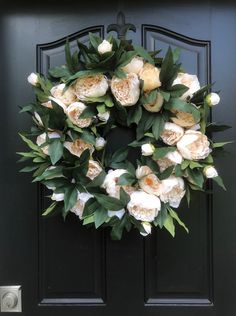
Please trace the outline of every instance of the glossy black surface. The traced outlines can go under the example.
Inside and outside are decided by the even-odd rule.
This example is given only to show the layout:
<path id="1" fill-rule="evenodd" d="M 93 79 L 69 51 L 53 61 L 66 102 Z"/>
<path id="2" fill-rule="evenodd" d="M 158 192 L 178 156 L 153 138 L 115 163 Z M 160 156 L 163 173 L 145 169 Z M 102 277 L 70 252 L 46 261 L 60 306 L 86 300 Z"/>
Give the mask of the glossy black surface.
<path id="1" fill-rule="evenodd" d="M 236 41 L 236 5 L 228 2 L 202 2 L 147 1 L 141 4 L 126 0 L 107 4 L 93 1 L 87 3 L 31 2 L 10 3 L 1 8 L 0 18 L 1 102 L 1 165 L 0 252 L 0 285 L 22 284 L 23 290 L 23 316 L 69 316 L 74 315 L 89 316 L 93 315 L 114 316 L 118 315 L 159 316 L 234 316 L 236 312 L 235 294 L 236 286 L 235 182 L 236 170 L 234 166 L 235 154 L 235 144 L 228 147 L 231 154 L 217 160 L 217 165 L 228 189 L 226 193 L 215 187 L 212 196 L 197 195 L 188 210 L 184 204 L 180 213 L 192 233 L 188 236 L 178 228 L 175 241 L 164 231 L 158 230 L 145 240 L 135 231 L 125 235 L 121 242 L 110 241 L 109 232 L 96 232 L 83 227 L 72 214 L 65 223 L 59 218 L 41 219 L 38 212 L 45 203 L 36 185 L 30 183 L 31 175 L 19 174 L 16 153 L 25 149 L 16 133 L 20 130 L 26 130 L 30 125 L 30 119 L 25 115 L 18 115 L 18 106 L 31 100 L 33 94 L 26 80 L 27 75 L 37 69 L 45 74 L 47 68 L 63 61 L 63 40 L 66 36 L 77 33 L 86 42 L 88 29 L 103 34 L 108 24 L 116 22 L 116 15 L 120 9 L 126 14 L 126 22 L 136 25 L 137 33 L 129 32 L 127 37 L 135 43 L 142 43 L 148 48 L 160 47 L 165 51 L 169 44 L 182 48 L 182 59 L 188 72 L 198 74 L 202 84 L 216 81 L 215 90 L 221 89 L 221 104 L 214 109 L 213 120 L 226 122 L 231 125 L 236 123 L 235 97 L 236 67 L 235 63 Z M 132 135 L 123 130 L 118 135 L 111 135 L 111 149 L 124 145 Z M 217 135 L 216 139 L 235 139 L 235 128 L 221 136 Z"/>

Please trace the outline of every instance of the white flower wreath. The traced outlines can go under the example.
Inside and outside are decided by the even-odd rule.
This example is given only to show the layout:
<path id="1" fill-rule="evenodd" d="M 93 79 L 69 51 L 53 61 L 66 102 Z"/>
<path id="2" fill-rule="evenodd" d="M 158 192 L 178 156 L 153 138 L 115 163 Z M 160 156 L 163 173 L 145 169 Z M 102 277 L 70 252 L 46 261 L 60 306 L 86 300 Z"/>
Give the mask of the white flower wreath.
<path id="1" fill-rule="evenodd" d="M 28 165 L 20 171 L 33 172 L 34 181 L 39 181 L 51 191 L 52 204 L 43 212 L 44 217 L 60 211 L 65 219 L 69 212 L 74 212 L 85 225 L 95 225 L 95 228 L 110 226 L 112 239 L 120 239 L 125 228 L 128 232 L 134 226 L 144 236 L 150 234 L 153 226 L 165 227 L 174 237 L 176 222 L 188 230 L 173 208 L 178 208 L 184 196 L 190 203 L 190 193 L 196 190 L 204 190 L 207 178 L 212 178 L 224 189 L 224 185 L 214 166 L 213 155 L 227 143 L 214 143 L 209 137 L 213 131 L 225 130 L 228 126 L 208 122 L 210 107 L 219 103 L 220 99 L 217 93 L 208 93 L 210 85 L 201 88 L 197 76 L 184 73 L 178 61 L 179 50 L 169 48 L 164 58 L 156 57 L 161 51 L 148 52 L 142 47 L 132 45 L 125 41 L 121 41 L 110 36 L 105 41 L 91 33 L 88 47 L 78 42 L 79 51 L 71 54 L 68 40 L 65 48 L 66 64 L 49 70 L 49 74 L 47 78 L 33 72 L 28 78 L 29 83 L 33 86 L 36 97 L 35 101 L 23 107 L 21 111 L 31 114 L 34 124 L 29 133 L 19 134 L 30 148 L 30 152 L 19 153 Z M 106 151 L 107 142 L 106 138 L 110 131 L 118 126 L 124 126 L 136 130 L 136 139 L 125 148 L 120 148 L 114 152 Z M 133 147 L 140 148 L 140 156 L 135 165 L 128 160 L 129 149 Z"/>

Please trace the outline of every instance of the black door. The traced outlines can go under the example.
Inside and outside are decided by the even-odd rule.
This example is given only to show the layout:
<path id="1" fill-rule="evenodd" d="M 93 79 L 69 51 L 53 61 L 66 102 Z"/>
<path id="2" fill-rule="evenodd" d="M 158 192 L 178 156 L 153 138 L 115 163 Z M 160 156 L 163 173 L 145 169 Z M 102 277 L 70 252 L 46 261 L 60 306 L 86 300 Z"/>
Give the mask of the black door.
<path id="1" fill-rule="evenodd" d="M 230 155 L 216 161 L 228 189 L 226 193 L 214 187 L 212 194 L 196 196 L 188 210 L 185 206 L 180 212 L 190 231 L 189 235 L 177 229 L 176 238 L 172 239 L 165 231 L 156 230 L 151 237 L 144 239 L 135 231 L 125 235 L 121 241 L 111 241 L 108 233 L 84 228 L 72 214 L 64 223 L 61 217 L 43 220 L 40 215 L 45 203 L 39 187 L 30 183 L 30 176 L 18 174 L 19 167 L 15 153 L 24 149 L 16 133 L 20 130 L 27 130 L 31 122 L 26 116 L 18 115 L 18 106 L 30 101 L 33 95 L 26 81 L 27 74 L 36 70 L 45 74 L 48 68 L 63 63 L 65 38 L 69 36 L 72 48 L 77 38 L 86 43 L 89 31 L 105 36 L 108 24 L 114 23 L 119 9 L 125 13 L 127 21 L 136 25 L 136 33 L 129 31 L 127 37 L 151 50 L 161 48 L 164 52 L 169 45 L 181 48 L 181 58 L 188 73 L 197 73 L 202 84 L 216 81 L 215 90 L 221 89 L 222 102 L 214 111 L 213 120 L 226 122 L 232 126 L 236 121 L 235 98 L 236 66 L 235 62 L 236 42 L 236 5 L 197 2 L 145 1 L 141 4 L 126 0 L 118 3 L 103 4 L 99 1 L 77 1 L 61 4 L 57 2 L 50 4 L 41 2 L 26 4 L 22 1 L 17 5 L 9 4 L 8 8 L 1 8 L 1 46 L 0 50 L 1 64 L 1 198 L 0 225 L 0 285 L 22 285 L 23 315 L 30 316 L 64 316 L 79 315 L 83 316 L 100 315 L 109 316 L 124 315 L 197 316 L 201 315 L 234 316 L 236 312 L 236 271 L 235 196 L 234 192 L 236 171 L 234 166 L 235 144 L 230 147 Z M 225 139 L 235 139 L 235 128 L 223 135 Z"/>

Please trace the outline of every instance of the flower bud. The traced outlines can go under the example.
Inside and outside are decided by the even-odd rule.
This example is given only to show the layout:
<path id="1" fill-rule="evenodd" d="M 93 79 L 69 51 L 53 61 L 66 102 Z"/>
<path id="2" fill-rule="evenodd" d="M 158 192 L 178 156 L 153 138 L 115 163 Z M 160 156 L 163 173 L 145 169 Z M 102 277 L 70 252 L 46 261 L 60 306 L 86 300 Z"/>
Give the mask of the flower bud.
<path id="1" fill-rule="evenodd" d="M 203 170 L 203 172 L 207 179 L 208 178 L 213 178 L 218 176 L 218 173 L 214 166 L 206 166 Z"/>
<path id="2" fill-rule="evenodd" d="M 107 111 L 103 113 L 98 113 L 97 116 L 99 119 L 100 120 L 104 122 L 107 122 L 110 116 L 110 112 L 108 111 Z"/>
<path id="3" fill-rule="evenodd" d="M 51 197 L 52 200 L 57 201 L 63 201 L 64 199 L 64 193 L 53 193 L 53 195 Z"/>
<path id="4" fill-rule="evenodd" d="M 131 61 L 127 64 L 121 68 L 125 73 L 134 73 L 139 74 L 140 70 L 142 69 L 144 64 L 143 59 L 143 58 L 136 56 L 134 57 L 133 57 Z"/>
<path id="5" fill-rule="evenodd" d="M 217 105 L 220 101 L 220 98 L 218 94 L 216 93 L 209 93 L 206 97 L 206 99 L 205 99 L 207 103 L 210 107 L 213 106 Z"/>
<path id="6" fill-rule="evenodd" d="M 28 77 L 27 79 L 30 84 L 34 86 L 36 86 L 38 83 L 38 75 L 34 73 L 31 73 Z"/>
<path id="7" fill-rule="evenodd" d="M 106 144 L 106 140 L 102 137 L 97 137 L 95 141 L 95 147 L 97 150 L 101 150 L 105 145 Z"/>
<path id="8" fill-rule="evenodd" d="M 112 51 L 112 44 L 106 40 L 102 40 L 104 41 L 102 43 L 98 45 L 98 51 L 100 55 L 101 53 L 101 55 Z"/>
<path id="9" fill-rule="evenodd" d="M 144 156 L 151 156 L 154 152 L 155 148 L 152 144 L 146 143 L 147 144 L 143 144 L 141 147 L 143 157 Z"/>
<path id="10" fill-rule="evenodd" d="M 151 231 L 152 227 L 150 223 L 148 222 L 143 222 L 141 223 L 143 227 L 143 230 L 144 228 L 145 232 L 140 232 L 141 235 L 145 237 L 146 236 L 149 234 L 151 234 Z"/>

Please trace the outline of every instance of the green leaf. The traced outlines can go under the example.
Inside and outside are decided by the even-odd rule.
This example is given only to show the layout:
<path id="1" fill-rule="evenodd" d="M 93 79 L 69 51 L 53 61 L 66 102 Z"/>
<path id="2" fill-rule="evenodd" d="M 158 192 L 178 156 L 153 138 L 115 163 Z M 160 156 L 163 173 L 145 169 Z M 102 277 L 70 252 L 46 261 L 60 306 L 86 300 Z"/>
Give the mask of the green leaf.
<path id="1" fill-rule="evenodd" d="M 211 133 L 224 131 L 231 128 L 231 126 L 227 125 L 222 125 L 214 123 L 210 123 L 207 127 L 207 129 L 206 127 L 207 132 Z"/>
<path id="2" fill-rule="evenodd" d="M 57 167 L 50 169 L 44 171 L 41 175 L 36 177 L 33 181 L 33 182 L 45 180 L 52 179 L 58 177 L 63 177 L 63 172 L 62 174 L 63 168 L 62 166 L 57 166 Z"/>
<path id="3" fill-rule="evenodd" d="M 194 161 L 190 161 L 189 167 L 191 168 L 189 169 L 199 168 L 203 168 L 204 166 L 199 163 Z"/>
<path id="4" fill-rule="evenodd" d="M 203 187 L 204 181 L 204 177 L 201 171 L 197 170 L 198 169 L 193 169 L 193 170 L 189 168 L 187 170 L 188 174 L 193 182 L 194 182 L 194 184 L 201 188 Z"/>
<path id="5" fill-rule="evenodd" d="M 120 189 L 120 199 L 123 204 L 123 205 L 127 205 L 129 203 L 130 199 L 129 193 L 128 195 L 122 187 Z"/>
<path id="6" fill-rule="evenodd" d="M 89 39 L 91 44 L 96 51 L 98 47 L 98 45 L 100 45 L 102 41 L 100 37 L 99 37 L 93 33 L 89 32 Z"/>
<path id="7" fill-rule="evenodd" d="M 126 77 L 126 74 L 122 69 L 118 68 L 114 71 L 114 76 L 120 79 L 122 79 Z"/>
<path id="8" fill-rule="evenodd" d="M 96 229 L 99 227 L 107 220 L 108 216 L 107 210 L 103 209 L 104 208 L 101 208 L 97 209 L 93 215 L 94 216 L 94 220 Z"/>
<path id="9" fill-rule="evenodd" d="M 120 185 L 132 185 L 136 180 L 134 176 L 129 173 L 125 173 L 120 176 L 117 184 Z"/>
<path id="10" fill-rule="evenodd" d="M 164 128 L 165 122 L 162 116 L 163 115 L 157 115 L 155 118 L 154 122 L 152 126 L 152 132 L 156 140 L 158 140 Z"/>
<path id="11" fill-rule="evenodd" d="M 53 68 L 49 69 L 49 71 L 48 71 L 51 76 L 55 78 L 64 78 L 66 81 L 71 75 L 71 74 L 67 66 L 63 65 L 61 66 L 57 66 Z"/>
<path id="12" fill-rule="evenodd" d="M 219 176 L 212 178 L 216 183 L 226 191 L 226 188 L 221 177 Z"/>
<path id="13" fill-rule="evenodd" d="M 174 164 L 173 166 L 171 166 L 167 168 L 160 174 L 158 176 L 159 179 L 162 180 L 169 178 L 169 177 L 173 172 L 173 171 L 175 168 Z"/>
<path id="14" fill-rule="evenodd" d="M 235 141 L 229 141 L 225 142 L 220 142 L 216 143 L 218 142 L 214 143 L 213 142 L 212 148 L 219 148 L 225 146 L 225 145 L 233 143 Z"/>
<path id="15" fill-rule="evenodd" d="M 141 101 L 144 104 L 154 104 L 157 98 L 157 90 L 155 89 L 148 93 L 146 93 L 142 96 Z"/>
<path id="16" fill-rule="evenodd" d="M 174 71 L 174 66 L 173 53 L 171 47 L 169 47 L 167 52 L 163 60 L 161 67 L 160 76 L 160 80 L 164 86 L 166 85 L 168 86 L 170 81 L 173 81 L 174 79 L 175 72 Z"/>
<path id="17" fill-rule="evenodd" d="M 124 207 L 124 205 L 120 200 L 113 197 L 111 197 L 107 195 L 103 194 L 95 193 L 94 195 L 99 204 L 108 210 L 118 211 Z"/>
<path id="18" fill-rule="evenodd" d="M 112 158 L 111 156 L 111 161 L 114 162 L 121 162 L 125 160 L 127 158 L 129 150 L 128 148 L 121 148 L 119 149 L 113 153 Z"/>
<path id="19" fill-rule="evenodd" d="M 172 236 L 173 237 L 175 237 L 175 226 L 173 220 L 173 219 L 167 212 L 166 220 L 165 218 L 164 226 L 169 232 Z"/>
<path id="20" fill-rule="evenodd" d="M 188 91 L 189 88 L 187 86 L 180 84 L 175 84 L 177 85 L 173 85 L 169 91 L 172 98 L 176 98 L 180 97 L 187 91 Z"/>
<path id="21" fill-rule="evenodd" d="M 155 218 L 154 223 L 155 226 L 159 226 L 160 228 L 164 228 L 163 227 L 168 215 L 167 212 L 167 210 L 165 204 L 162 203 L 162 207 L 158 214 L 159 215 Z"/>
<path id="22" fill-rule="evenodd" d="M 27 166 L 21 169 L 20 172 L 30 172 L 38 168 L 38 165 L 30 165 L 32 166 Z"/>
<path id="23" fill-rule="evenodd" d="M 170 98 L 170 92 L 165 92 L 167 91 L 160 90 L 160 92 L 166 102 L 168 102 Z"/>
<path id="24" fill-rule="evenodd" d="M 20 107 L 21 109 L 19 112 L 19 113 L 30 112 L 33 110 L 34 106 L 34 104 L 28 104 L 22 107 Z"/>
<path id="25" fill-rule="evenodd" d="M 43 211 L 42 216 L 46 216 L 50 214 L 55 208 L 57 205 L 56 201 L 55 203 L 54 201 L 48 208 Z"/>
<path id="26" fill-rule="evenodd" d="M 171 111 L 172 110 L 176 110 L 184 112 L 191 113 L 193 116 L 196 122 L 198 122 L 200 119 L 200 111 L 193 105 L 189 103 L 183 101 L 177 98 L 172 98 L 174 99 L 170 99 L 170 101 L 164 105 L 164 108 Z"/>
<path id="27" fill-rule="evenodd" d="M 76 204 L 77 200 L 78 191 L 77 191 L 76 187 L 72 186 L 65 188 L 64 194 L 64 210 L 66 214 L 75 204 Z"/>
<path id="28" fill-rule="evenodd" d="M 82 112 L 79 117 L 79 119 L 91 118 L 92 117 L 96 115 L 97 113 L 96 107 L 92 106 L 87 106 Z"/>
<path id="29" fill-rule="evenodd" d="M 73 75 L 74 72 L 73 65 L 72 54 L 71 56 L 70 46 L 69 39 L 67 39 L 65 47 L 65 54 L 67 66 L 69 70 Z"/>
<path id="30" fill-rule="evenodd" d="M 91 133 L 88 131 L 84 129 L 82 134 L 80 136 L 81 139 L 87 143 L 94 145 L 95 145 L 95 136 Z"/>
<path id="31" fill-rule="evenodd" d="M 158 147 L 160 148 L 156 148 L 153 154 L 153 158 L 156 160 L 157 160 L 164 157 L 165 156 L 170 152 L 172 152 L 176 150 L 176 147 Z"/>
<path id="32" fill-rule="evenodd" d="M 188 167 L 191 161 L 189 160 L 184 160 L 181 164 L 181 169 L 184 170 Z"/>
<path id="33" fill-rule="evenodd" d="M 100 205 L 99 204 L 95 199 L 96 198 L 90 198 L 85 204 L 82 217 L 85 218 L 88 216 L 93 215 L 96 210 L 97 209 L 98 209 Z"/>
<path id="34" fill-rule="evenodd" d="M 187 227 L 185 225 L 180 219 L 178 215 L 174 210 L 169 207 L 168 208 L 169 214 L 170 214 L 172 218 L 176 220 L 180 226 L 181 226 L 185 229 L 188 234 L 189 232 L 189 231 Z"/>
<path id="35" fill-rule="evenodd" d="M 29 139 L 22 134 L 19 133 L 19 135 L 21 138 L 28 146 L 29 147 L 35 151 L 36 151 L 38 152 L 42 150 L 38 147 L 39 146 L 35 144 Z"/>
<path id="36" fill-rule="evenodd" d="M 70 82 L 75 80 L 76 79 L 85 77 L 99 74 L 103 74 L 104 70 L 105 69 L 98 68 L 97 69 L 87 70 L 82 70 L 77 72 L 73 75 L 68 78 L 66 82 L 67 85 L 71 83 Z"/>
<path id="37" fill-rule="evenodd" d="M 122 237 L 123 231 L 127 221 L 127 216 L 125 216 L 127 215 L 123 216 L 121 220 L 117 220 L 116 224 L 112 227 L 111 234 L 111 238 L 114 240 L 120 240 Z"/>
<path id="38" fill-rule="evenodd" d="M 49 149 L 49 154 L 52 164 L 55 165 L 61 158 L 63 154 L 63 144 L 62 144 L 60 139 L 59 138 L 55 138 L 57 139 L 50 140 Z"/>
<path id="39" fill-rule="evenodd" d="M 83 219 L 83 225 L 87 225 L 90 224 L 94 222 L 94 218 L 93 214 Z"/>
<path id="40" fill-rule="evenodd" d="M 150 54 L 141 46 L 134 45 L 134 49 L 136 53 L 150 63 L 154 65 L 154 61 Z"/>
<path id="41" fill-rule="evenodd" d="M 139 122 L 142 116 L 142 107 L 139 105 L 134 105 L 136 106 L 132 106 L 130 110 L 128 112 L 127 123 L 129 127 L 132 123 L 136 123 L 138 125 Z"/>
<path id="42" fill-rule="evenodd" d="M 89 184 L 88 182 L 87 188 L 98 187 L 100 187 L 103 183 L 106 176 L 106 172 L 104 171 L 105 170 L 101 171 L 99 175 L 93 179 Z"/>

